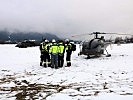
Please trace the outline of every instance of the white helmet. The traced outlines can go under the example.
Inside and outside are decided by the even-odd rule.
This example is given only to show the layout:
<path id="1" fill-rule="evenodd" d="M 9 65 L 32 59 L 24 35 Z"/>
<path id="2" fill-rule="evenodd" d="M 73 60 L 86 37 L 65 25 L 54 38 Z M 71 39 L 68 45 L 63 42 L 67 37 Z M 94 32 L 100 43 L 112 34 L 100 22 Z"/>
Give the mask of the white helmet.
<path id="1" fill-rule="evenodd" d="M 49 42 L 46 38 L 45 42 Z"/>
<path id="2" fill-rule="evenodd" d="M 65 42 L 69 42 L 69 39 L 66 39 Z"/>
<path id="3" fill-rule="evenodd" d="M 69 39 L 66 39 L 65 42 L 68 43 L 69 43 Z"/>
<path id="4" fill-rule="evenodd" d="M 53 44 L 55 42 L 57 41 L 54 39 L 52 39 Z"/>

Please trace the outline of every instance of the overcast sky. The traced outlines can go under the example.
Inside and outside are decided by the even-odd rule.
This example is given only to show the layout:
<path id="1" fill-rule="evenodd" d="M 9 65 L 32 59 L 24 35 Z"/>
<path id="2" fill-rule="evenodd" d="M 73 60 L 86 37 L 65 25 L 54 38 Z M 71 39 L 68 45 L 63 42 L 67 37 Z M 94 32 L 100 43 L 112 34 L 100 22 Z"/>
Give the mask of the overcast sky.
<path id="1" fill-rule="evenodd" d="M 133 0 L 0 0 L 0 30 L 5 29 L 7 29 L 11 31 L 17 30 L 22 31 L 26 31 L 45 32 L 60 33 L 60 35 L 78 34 L 82 34 L 95 31 L 106 32 L 108 32 L 133 33 Z"/>

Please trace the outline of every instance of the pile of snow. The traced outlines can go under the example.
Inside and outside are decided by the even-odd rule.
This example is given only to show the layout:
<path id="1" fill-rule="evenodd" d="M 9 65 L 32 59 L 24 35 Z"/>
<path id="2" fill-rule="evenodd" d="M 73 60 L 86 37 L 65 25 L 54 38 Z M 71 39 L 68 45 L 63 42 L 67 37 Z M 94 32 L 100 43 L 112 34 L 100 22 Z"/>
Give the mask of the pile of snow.
<path id="1" fill-rule="evenodd" d="M 39 66 L 40 58 L 40 54 L 39 47 L 19 48 L 15 47 L 15 45 L 0 45 L 0 99 L 11 99 L 11 100 L 23 98 L 24 99 L 32 99 L 63 100 L 108 100 L 115 100 L 113 99 L 122 100 L 133 100 L 133 64 L 132 60 L 133 56 L 133 44 L 122 44 L 121 46 L 113 45 L 113 49 L 109 47 L 107 48 L 108 52 L 113 56 L 107 57 L 103 56 L 98 58 L 86 59 L 85 55 L 78 56 L 79 49 L 77 44 L 77 49 L 72 55 L 72 67 L 65 67 L 58 69 L 46 68 Z M 66 65 L 66 60 L 64 65 Z"/>

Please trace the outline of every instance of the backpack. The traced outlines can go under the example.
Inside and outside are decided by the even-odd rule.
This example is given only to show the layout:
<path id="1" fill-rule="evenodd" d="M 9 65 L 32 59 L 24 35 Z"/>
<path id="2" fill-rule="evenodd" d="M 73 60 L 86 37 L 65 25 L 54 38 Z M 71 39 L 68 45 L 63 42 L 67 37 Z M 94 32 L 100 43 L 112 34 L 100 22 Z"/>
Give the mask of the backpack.
<path id="1" fill-rule="evenodd" d="M 71 47 L 72 51 L 76 51 L 76 45 L 72 43 L 71 42 L 72 48 Z"/>

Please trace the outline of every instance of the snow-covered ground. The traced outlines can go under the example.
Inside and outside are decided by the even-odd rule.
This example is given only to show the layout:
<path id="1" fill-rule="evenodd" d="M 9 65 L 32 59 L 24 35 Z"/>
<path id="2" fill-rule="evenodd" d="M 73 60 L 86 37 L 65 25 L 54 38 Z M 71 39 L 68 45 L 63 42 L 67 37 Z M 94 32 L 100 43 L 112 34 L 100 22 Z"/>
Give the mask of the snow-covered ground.
<path id="1" fill-rule="evenodd" d="M 108 47 L 108 51 L 113 56 L 109 57 L 103 56 L 99 58 L 86 59 L 86 56 L 78 56 L 79 49 L 77 44 L 77 49 L 72 55 L 72 67 L 65 67 L 58 69 L 45 68 L 40 66 L 39 67 L 40 55 L 39 47 L 21 48 L 16 48 L 15 45 L 0 45 L 0 100 L 4 100 L 25 99 L 25 100 L 32 99 L 38 100 L 42 99 L 51 100 L 133 100 L 133 59 L 132 61 L 133 55 L 133 44 L 122 44 L 121 46 L 113 45 L 112 48 Z"/>

